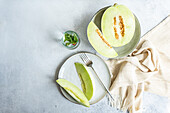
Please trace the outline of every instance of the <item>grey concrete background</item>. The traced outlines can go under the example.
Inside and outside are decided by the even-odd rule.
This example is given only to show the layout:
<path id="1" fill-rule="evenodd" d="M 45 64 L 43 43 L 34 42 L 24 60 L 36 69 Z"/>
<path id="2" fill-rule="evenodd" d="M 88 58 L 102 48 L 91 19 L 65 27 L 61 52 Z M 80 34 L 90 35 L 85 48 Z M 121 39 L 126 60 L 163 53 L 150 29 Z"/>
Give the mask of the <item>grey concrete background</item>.
<path id="1" fill-rule="evenodd" d="M 123 4 L 130 8 L 136 15 L 138 17 L 142 27 L 142 34 L 145 33 L 157 24 L 170 13 L 170 0 L 96 0 L 0 0 L 0 113 L 121 113 L 115 109 L 108 106 L 106 98 L 88 108 L 72 103 L 64 98 L 55 82 L 56 76 L 61 65 L 66 58 L 75 53 L 81 51 L 87 51 L 95 53 L 94 49 L 90 45 L 86 36 L 86 28 L 88 23 L 95 12 L 99 9 L 105 6 L 116 3 Z M 144 113 L 170 113 L 170 102 L 167 98 L 148 93 L 144 93 L 143 103 Z M 73 30 L 77 32 L 81 39 L 81 44 L 76 50 L 69 50 L 57 42 L 57 37 L 56 32 L 61 31 L 62 32 L 66 30 Z"/>

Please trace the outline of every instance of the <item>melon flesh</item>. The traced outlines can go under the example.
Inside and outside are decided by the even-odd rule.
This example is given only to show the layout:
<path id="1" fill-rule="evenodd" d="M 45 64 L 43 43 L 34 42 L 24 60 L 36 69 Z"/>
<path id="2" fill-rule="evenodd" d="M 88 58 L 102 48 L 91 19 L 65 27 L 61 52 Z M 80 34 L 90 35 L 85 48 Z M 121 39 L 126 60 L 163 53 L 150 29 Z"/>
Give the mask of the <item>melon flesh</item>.
<path id="1" fill-rule="evenodd" d="M 80 63 L 75 63 L 75 66 L 78 74 L 81 81 L 81 85 L 84 93 L 88 100 L 90 100 L 92 98 L 93 94 L 93 86 L 92 81 L 90 77 L 90 73 L 87 68 L 88 67 Z"/>
<path id="2" fill-rule="evenodd" d="M 64 79 L 59 79 L 55 81 L 69 93 L 67 94 L 69 94 L 78 102 L 87 107 L 90 107 L 89 101 L 88 100 L 82 91 L 76 86 L 72 83 Z"/>
<path id="3" fill-rule="evenodd" d="M 97 27 L 93 21 L 91 21 L 88 26 L 87 31 L 87 33 L 88 39 L 91 44 L 96 51 L 100 54 L 106 57 L 110 58 L 114 58 L 114 57 L 118 56 L 117 52 L 112 48 L 110 44 L 106 41 L 104 36 L 102 34 L 98 27 Z"/>
<path id="4" fill-rule="evenodd" d="M 103 34 L 108 42 L 114 47 L 119 47 L 124 45 L 130 42 L 133 37 L 135 30 L 135 18 L 133 14 L 126 6 L 122 5 L 115 5 L 113 6 L 108 8 L 104 13 L 102 17 L 101 23 L 101 27 Z"/>

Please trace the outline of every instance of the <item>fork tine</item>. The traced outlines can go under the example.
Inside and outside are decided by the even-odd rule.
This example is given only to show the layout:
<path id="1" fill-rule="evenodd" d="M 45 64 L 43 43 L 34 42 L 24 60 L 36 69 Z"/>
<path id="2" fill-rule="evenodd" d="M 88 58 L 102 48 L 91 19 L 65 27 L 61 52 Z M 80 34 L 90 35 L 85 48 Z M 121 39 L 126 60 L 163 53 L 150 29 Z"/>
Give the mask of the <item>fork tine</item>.
<path id="1" fill-rule="evenodd" d="M 89 60 L 86 54 L 84 53 L 82 53 L 82 55 L 84 59 L 86 61 L 86 65 L 89 61 Z"/>
<path id="2" fill-rule="evenodd" d="M 85 63 L 85 65 L 87 61 L 86 61 L 84 56 L 81 52 L 80 57 L 83 61 Z"/>
<path id="3" fill-rule="evenodd" d="M 86 58 L 88 62 L 89 61 L 90 61 L 89 57 L 84 53 L 85 60 Z"/>

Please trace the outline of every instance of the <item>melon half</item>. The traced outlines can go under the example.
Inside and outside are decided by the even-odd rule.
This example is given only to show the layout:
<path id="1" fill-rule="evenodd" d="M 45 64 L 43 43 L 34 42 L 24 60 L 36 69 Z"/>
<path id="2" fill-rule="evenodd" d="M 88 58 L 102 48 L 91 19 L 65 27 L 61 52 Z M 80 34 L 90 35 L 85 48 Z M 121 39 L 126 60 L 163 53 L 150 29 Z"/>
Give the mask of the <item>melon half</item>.
<path id="1" fill-rule="evenodd" d="M 87 33 L 88 39 L 91 44 L 96 51 L 100 54 L 104 56 L 109 58 L 113 58 L 117 56 L 118 56 L 117 52 L 113 49 L 111 45 L 107 42 L 105 38 L 102 34 L 98 27 L 97 27 L 93 21 L 91 21 L 88 26 L 87 31 Z"/>
<path id="2" fill-rule="evenodd" d="M 130 42 L 133 37 L 135 30 L 135 18 L 133 14 L 126 6 L 122 5 L 115 5 L 113 6 L 108 8 L 104 13 L 102 17 L 101 24 L 101 26 L 102 32 L 106 40 L 111 46 L 115 47 L 119 47 L 124 45 Z"/>

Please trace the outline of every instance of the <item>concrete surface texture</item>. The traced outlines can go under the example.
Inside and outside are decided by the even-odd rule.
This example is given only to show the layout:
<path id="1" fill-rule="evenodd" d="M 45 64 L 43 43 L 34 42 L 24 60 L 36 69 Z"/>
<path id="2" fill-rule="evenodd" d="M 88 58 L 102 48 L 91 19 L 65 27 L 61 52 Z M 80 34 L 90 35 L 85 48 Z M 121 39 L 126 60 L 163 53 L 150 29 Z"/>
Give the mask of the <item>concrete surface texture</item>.
<path id="1" fill-rule="evenodd" d="M 114 4 L 116 2 L 120 4 L 124 4 L 132 10 L 138 18 L 141 24 L 142 30 L 142 35 L 155 26 L 170 13 L 170 0 L 105 0 L 0 0 L 0 113 L 121 113 L 115 109 L 109 106 L 106 97 L 99 102 L 93 105 L 89 109 L 80 105 L 74 104 L 64 98 L 55 82 L 59 68 L 66 58 L 75 53 L 81 51 L 86 51 L 94 53 L 96 52 L 89 43 L 86 34 L 86 28 L 91 18 L 96 11 L 105 6 Z M 144 113 L 170 113 L 170 102 L 167 98 L 148 93 L 144 93 L 143 102 Z M 69 50 L 60 44 L 57 40 L 57 33 L 66 31 L 67 30 L 73 30 L 78 33 L 81 39 L 81 44 L 76 50 Z"/>

